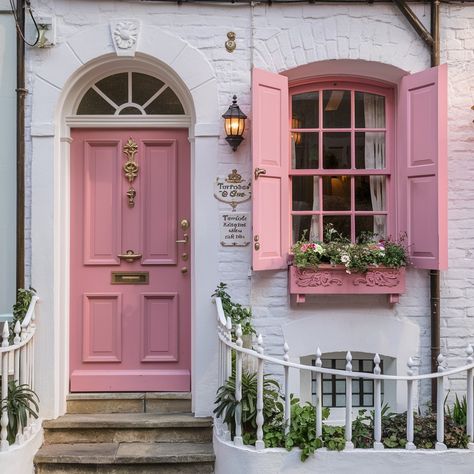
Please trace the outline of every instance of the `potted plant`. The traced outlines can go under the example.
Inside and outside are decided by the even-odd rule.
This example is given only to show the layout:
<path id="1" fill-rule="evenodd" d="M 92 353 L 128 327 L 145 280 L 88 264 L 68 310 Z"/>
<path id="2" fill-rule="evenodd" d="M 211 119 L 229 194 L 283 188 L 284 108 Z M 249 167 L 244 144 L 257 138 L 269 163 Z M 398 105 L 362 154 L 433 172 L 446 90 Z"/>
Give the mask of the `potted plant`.
<path id="1" fill-rule="evenodd" d="M 405 267 L 408 261 L 407 252 L 403 236 L 397 241 L 390 238 L 386 239 L 376 239 L 373 234 L 366 233 L 361 235 L 355 243 L 340 235 L 331 224 L 325 227 L 325 239 L 321 242 L 310 242 L 304 238 L 296 243 L 292 248 L 293 259 L 290 268 L 290 294 L 295 294 L 297 302 L 305 302 L 305 294 L 388 294 L 391 302 L 397 302 L 400 294 L 405 291 Z"/>

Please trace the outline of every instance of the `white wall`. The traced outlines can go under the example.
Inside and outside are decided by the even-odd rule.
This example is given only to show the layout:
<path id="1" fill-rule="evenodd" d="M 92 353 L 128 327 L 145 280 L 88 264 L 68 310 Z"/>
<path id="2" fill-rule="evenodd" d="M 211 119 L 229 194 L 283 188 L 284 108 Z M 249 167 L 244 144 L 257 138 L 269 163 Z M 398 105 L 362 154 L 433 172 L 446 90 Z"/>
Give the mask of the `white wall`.
<path id="1" fill-rule="evenodd" d="M 16 124 L 16 36 L 13 18 L 10 14 L 1 12 L 9 9 L 9 0 L 0 0 L 0 141 L 1 146 L 0 151 L 0 314 L 11 312 L 12 306 L 15 300 L 16 272 Z"/>
<path id="2" fill-rule="evenodd" d="M 427 48 L 393 4 L 358 5 L 258 5 L 252 9 L 245 5 L 218 5 L 107 1 L 43 0 L 37 6 L 37 13 L 56 15 L 58 31 L 58 46 L 50 50 L 28 50 L 29 81 L 33 89 L 33 99 L 41 94 L 43 102 L 55 107 L 56 87 L 34 77 L 47 64 L 61 80 L 65 66 L 62 45 L 81 32 L 107 25 L 110 18 L 139 18 L 144 25 L 175 35 L 200 51 L 211 65 L 217 86 L 219 112 L 208 120 L 221 124 L 220 114 L 226 110 L 233 94 L 237 94 L 242 110 L 250 115 L 250 72 L 252 64 L 272 71 L 283 72 L 308 63 L 330 59 L 358 59 L 389 64 L 402 71 L 415 72 L 429 67 L 430 57 Z M 474 221 L 474 206 L 471 198 L 474 193 L 473 128 L 470 107 L 474 102 L 474 46 L 474 6 L 442 4 L 442 58 L 449 63 L 449 129 L 450 217 L 449 224 L 450 270 L 442 274 L 442 343 L 451 365 L 459 363 L 465 343 L 474 339 L 474 310 L 471 303 L 474 292 L 474 255 L 472 248 Z M 428 271 L 407 271 L 407 291 L 397 306 L 389 306 L 384 297 L 313 297 L 304 305 L 295 307 L 288 298 L 286 271 L 250 273 L 251 248 L 224 248 L 216 246 L 209 250 L 206 258 L 217 263 L 218 276 L 215 285 L 220 280 L 229 283 L 231 294 L 239 301 L 253 306 L 256 326 L 264 335 L 266 353 L 282 355 L 283 327 L 303 318 L 315 320 L 329 313 L 350 323 L 352 314 L 357 313 L 365 330 L 361 332 L 375 350 L 376 343 L 386 332 L 382 321 L 394 318 L 401 322 L 416 325 L 419 335 L 415 344 L 406 350 L 416 356 L 422 372 L 430 368 L 429 299 Z M 221 134 L 217 148 L 217 157 L 211 178 L 229 173 L 234 166 L 245 176 L 251 175 L 250 137 L 247 131 L 246 139 L 234 154 Z M 49 138 L 38 138 L 29 160 L 37 163 L 36 169 L 39 174 L 42 162 L 51 167 Z M 53 236 L 50 228 L 33 228 L 33 249 L 51 248 Z M 47 203 L 50 190 L 42 187 L 38 173 L 33 201 Z M 219 210 L 229 209 L 220 202 L 217 206 L 208 206 L 205 216 L 207 222 L 216 222 Z M 228 30 L 236 33 L 237 50 L 229 54 L 224 47 Z M 206 308 L 193 323 L 201 328 L 214 314 Z M 210 373 L 205 374 L 206 400 L 210 400 L 215 381 Z M 313 334 L 314 350 L 318 344 L 325 353 L 325 337 L 323 332 Z M 96 41 L 105 41 L 92 35 L 85 39 L 81 48 L 94 50 Z M 33 259 L 33 274 L 41 275 L 41 266 L 48 254 Z M 425 23 L 429 17 L 429 6 L 419 5 L 414 7 Z M 213 355 L 208 348 L 208 339 L 203 338 L 195 351 Z M 37 135 L 51 126 L 40 121 L 31 123 Z M 428 384 L 423 384 L 421 398 L 428 399 Z M 212 188 L 208 186 L 200 190 L 212 199 Z M 206 285 L 201 287 L 200 298 L 208 298 Z M 48 180 L 51 172 L 48 167 L 41 171 Z M 238 207 L 242 211 L 250 209 L 250 202 Z M 45 310 L 60 311 L 51 303 Z M 53 300 L 53 294 L 47 294 L 44 299 Z M 57 313 L 55 321 L 66 315 Z M 48 218 L 50 210 L 41 209 Z M 330 350 L 352 349 L 346 346 Z M 383 324 L 371 325 L 375 319 Z M 213 409 L 208 402 L 208 413 Z M 51 293 L 46 284 L 44 291 Z"/>
<path id="3" fill-rule="evenodd" d="M 422 450 L 412 451 L 388 449 L 381 451 L 359 449 L 339 452 L 318 450 L 315 455 L 309 457 L 305 462 L 301 462 L 299 449 L 293 449 L 290 453 L 281 448 L 268 449 L 261 453 L 257 453 L 254 448 L 246 447 L 236 448 L 214 436 L 214 450 L 216 455 L 215 474 L 222 474 L 283 474 L 346 474 L 350 472 L 358 474 L 399 474 L 403 472 L 422 474 L 473 474 L 474 452 L 467 450 L 452 450 L 446 451 Z"/>

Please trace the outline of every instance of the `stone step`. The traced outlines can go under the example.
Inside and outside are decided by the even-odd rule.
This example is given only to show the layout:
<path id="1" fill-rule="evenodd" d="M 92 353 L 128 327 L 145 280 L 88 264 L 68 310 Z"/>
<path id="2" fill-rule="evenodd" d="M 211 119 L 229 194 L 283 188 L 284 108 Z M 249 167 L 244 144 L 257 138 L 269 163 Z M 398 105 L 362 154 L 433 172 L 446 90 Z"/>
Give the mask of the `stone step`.
<path id="1" fill-rule="evenodd" d="M 58 474 L 67 473 L 80 474 L 91 473 L 112 474 L 137 473 L 156 473 L 171 474 L 212 473 L 214 468 L 214 454 L 212 444 L 208 443 L 105 443 L 101 444 L 57 444 L 42 447 L 35 456 L 36 474 Z"/>
<path id="2" fill-rule="evenodd" d="M 183 442 L 206 443 L 212 441 L 212 418 L 195 418 L 191 413 L 167 414 L 133 413 L 121 413 L 117 414 L 67 414 L 56 419 L 43 422 L 45 444 L 86 443 L 102 443 L 145 442 L 152 443 L 159 442 Z"/>
<path id="3" fill-rule="evenodd" d="M 69 394 L 67 398 L 67 413 L 72 414 L 86 414 L 129 413 L 186 413 L 191 411 L 191 394 L 188 392 L 143 392 L 139 393 L 79 393 Z"/>

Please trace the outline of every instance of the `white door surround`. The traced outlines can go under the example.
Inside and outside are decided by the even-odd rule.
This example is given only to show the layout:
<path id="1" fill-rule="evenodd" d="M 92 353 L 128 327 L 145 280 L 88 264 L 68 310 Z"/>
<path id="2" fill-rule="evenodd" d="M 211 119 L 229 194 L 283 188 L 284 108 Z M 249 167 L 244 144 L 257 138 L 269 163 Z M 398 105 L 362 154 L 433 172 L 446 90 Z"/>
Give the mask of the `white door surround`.
<path id="1" fill-rule="evenodd" d="M 41 401 L 42 418 L 52 418 L 64 413 L 69 380 L 68 371 L 69 349 L 69 156 L 71 127 L 189 127 L 191 146 L 192 206 L 191 219 L 193 223 L 192 252 L 194 258 L 190 283 L 193 289 L 191 308 L 192 328 L 192 383 L 193 411 L 198 415 L 209 415 L 217 385 L 215 351 L 214 309 L 209 298 L 218 280 L 217 271 L 218 233 L 217 204 L 212 195 L 198 190 L 207 189 L 212 190 L 214 177 L 220 128 L 216 80 L 210 64 L 199 51 L 181 39 L 151 26 L 143 27 L 134 58 L 116 56 L 108 23 L 81 31 L 51 51 L 33 77 L 31 130 L 32 144 L 32 283 L 41 296 L 38 320 L 36 352 L 38 374 L 49 374 L 37 379 L 37 388 Z M 85 90 L 101 77 L 126 70 L 131 70 L 156 76 L 171 86 L 184 106 L 185 116 L 171 118 L 149 116 L 85 117 L 74 116 L 77 105 Z M 216 219 L 208 219 L 211 212 L 216 214 Z"/>

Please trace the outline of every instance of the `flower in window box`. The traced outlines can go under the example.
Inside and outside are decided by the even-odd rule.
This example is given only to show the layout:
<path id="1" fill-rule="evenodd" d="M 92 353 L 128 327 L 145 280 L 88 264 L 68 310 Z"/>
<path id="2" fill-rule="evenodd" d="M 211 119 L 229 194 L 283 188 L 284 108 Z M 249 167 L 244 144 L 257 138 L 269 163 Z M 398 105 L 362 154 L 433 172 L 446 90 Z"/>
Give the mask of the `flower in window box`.
<path id="1" fill-rule="evenodd" d="M 305 239 L 305 236 L 292 247 L 293 264 L 299 268 L 312 267 L 317 267 L 321 264 L 328 263 L 332 265 L 344 265 L 348 273 L 364 273 L 374 267 L 382 267 L 399 268 L 407 264 L 408 256 L 403 236 L 397 241 L 390 239 L 377 240 L 373 234 L 366 233 L 361 235 L 356 243 L 351 242 L 340 234 L 330 223 L 325 229 L 325 242 L 311 242 Z"/>

